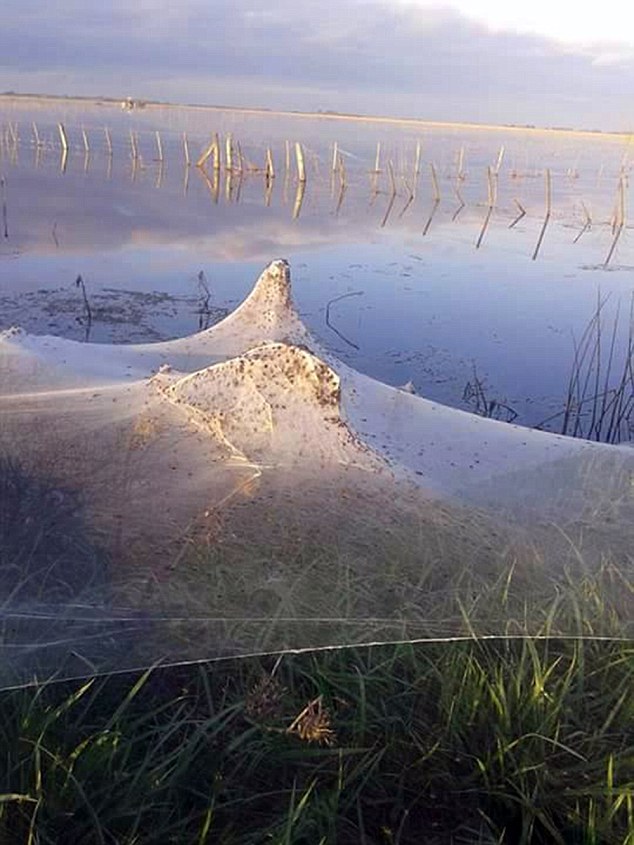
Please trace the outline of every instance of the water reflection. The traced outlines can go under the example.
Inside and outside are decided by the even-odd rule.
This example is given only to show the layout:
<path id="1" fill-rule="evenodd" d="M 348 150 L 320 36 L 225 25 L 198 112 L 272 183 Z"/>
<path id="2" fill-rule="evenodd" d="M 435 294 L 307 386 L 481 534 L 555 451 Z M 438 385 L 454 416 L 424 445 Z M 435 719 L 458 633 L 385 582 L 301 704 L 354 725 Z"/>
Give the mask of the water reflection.
<path id="1" fill-rule="evenodd" d="M 598 286 L 608 298 L 604 313 L 607 321 L 633 286 L 627 218 L 629 166 L 624 139 L 458 129 L 360 124 L 167 108 L 122 114 L 104 106 L 85 108 L 67 105 L 0 114 L 0 163 L 3 242 L 0 254 L 0 327 L 18 323 L 31 330 L 83 338 L 85 302 L 74 281 L 80 276 L 93 314 L 89 340 L 130 341 L 178 336 L 209 324 L 241 300 L 261 265 L 281 254 L 293 261 L 299 305 L 312 331 L 354 366 L 392 384 L 412 383 L 420 393 L 450 404 L 470 406 L 465 394 L 512 409 L 520 421 L 535 423 L 559 411 L 569 378 L 575 343 L 595 311 Z"/>

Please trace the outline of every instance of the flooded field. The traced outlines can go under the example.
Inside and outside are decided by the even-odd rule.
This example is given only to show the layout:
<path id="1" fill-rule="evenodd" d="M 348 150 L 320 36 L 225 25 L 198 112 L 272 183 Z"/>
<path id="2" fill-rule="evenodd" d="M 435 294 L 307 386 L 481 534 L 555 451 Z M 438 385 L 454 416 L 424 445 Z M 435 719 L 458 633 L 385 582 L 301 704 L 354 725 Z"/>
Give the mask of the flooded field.
<path id="1" fill-rule="evenodd" d="M 632 406 L 631 247 L 627 219 L 629 152 L 624 138 L 168 108 L 16 104 L 6 107 L 1 121 L 0 404 L 0 579 L 7 658 L 5 681 L 54 668 L 69 677 L 88 665 L 106 670 L 148 665 L 155 660 L 205 659 L 296 648 L 506 632 L 519 624 L 523 632 L 573 631 L 576 618 L 565 601 L 551 619 L 549 607 L 583 577 L 587 594 L 605 596 L 594 627 L 631 617 L 623 582 L 630 574 L 633 450 L 612 444 L 630 439 Z"/>
<path id="2" fill-rule="evenodd" d="M 619 311 L 614 374 L 627 345 L 629 303 L 634 284 L 634 250 L 627 221 L 630 140 L 625 136 L 450 127 L 160 107 L 125 110 L 112 104 L 8 103 L 0 114 L 3 223 L 0 258 L 0 328 L 18 325 L 29 331 L 100 342 L 134 342 L 179 337 L 216 322 L 243 299 L 263 265 L 276 256 L 288 259 L 294 272 L 294 292 L 302 317 L 316 337 L 353 367 L 391 385 L 411 384 L 419 394 L 442 402 L 534 426 L 553 416 L 544 426 L 559 430 L 577 345 L 601 301 L 606 338 Z M 194 166 L 218 133 L 219 169 L 210 154 L 203 168 Z M 306 181 L 298 180 L 297 141 L 303 154 Z M 64 151 L 59 126 L 63 126 L 68 149 Z M 225 166 L 229 143 L 232 169 Z"/>

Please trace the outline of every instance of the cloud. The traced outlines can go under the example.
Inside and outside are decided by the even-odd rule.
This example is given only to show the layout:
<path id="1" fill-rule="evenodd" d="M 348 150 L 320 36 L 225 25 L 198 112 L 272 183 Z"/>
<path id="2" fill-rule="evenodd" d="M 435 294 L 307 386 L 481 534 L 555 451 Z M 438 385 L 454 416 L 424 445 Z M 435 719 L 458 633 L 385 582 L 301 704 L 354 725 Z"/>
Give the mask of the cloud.
<path id="1" fill-rule="evenodd" d="M 323 0 L 280 0 L 264 7 L 260 0 L 186 0 L 170 5 L 161 0 L 140 0 L 131 6 L 119 0 L 104 5 L 93 0 L 58 0 L 54 5 L 38 0 L 5 0 L 0 45 L 6 87 L 22 90 L 29 80 L 42 80 L 47 92 L 120 95 L 131 93 L 150 98 L 296 108 L 388 112 L 440 119 L 553 124 L 572 123 L 578 126 L 617 125 L 627 113 L 625 92 L 634 80 L 634 69 L 623 54 L 607 50 L 598 55 L 575 51 L 538 36 L 494 31 L 453 11 L 369 0 L 342 0 L 324 5 Z"/>

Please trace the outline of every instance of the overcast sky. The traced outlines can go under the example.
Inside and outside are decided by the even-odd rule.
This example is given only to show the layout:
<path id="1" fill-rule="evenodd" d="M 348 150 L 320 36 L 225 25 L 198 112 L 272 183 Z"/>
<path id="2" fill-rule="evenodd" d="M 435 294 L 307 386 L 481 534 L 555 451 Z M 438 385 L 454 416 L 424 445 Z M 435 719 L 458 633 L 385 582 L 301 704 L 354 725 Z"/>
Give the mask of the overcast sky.
<path id="1" fill-rule="evenodd" d="M 417 0 L 219 0 L 54 0 L 3 0 L 0 34 L 0 90 L 34 93 L 127 96 L 183 102 L 313 110 L 321 109 L 450 120 L 634 130 L 634 16 L 625 3 L 606 0 L 591 5 L 553 0 L 533 0 L 521 7 L 510 0 L 449 0 L 448 4 Z"/>

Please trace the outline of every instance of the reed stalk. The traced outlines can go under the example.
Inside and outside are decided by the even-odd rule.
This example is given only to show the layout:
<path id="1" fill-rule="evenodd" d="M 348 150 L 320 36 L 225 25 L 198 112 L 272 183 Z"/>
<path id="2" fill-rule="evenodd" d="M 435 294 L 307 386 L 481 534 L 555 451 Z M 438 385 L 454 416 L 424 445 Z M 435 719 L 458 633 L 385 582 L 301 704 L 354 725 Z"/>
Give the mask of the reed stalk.
<path id="1" fill-rule="evenodd" d="M 509 228 L 514 228 L 523 218 L 527 214 L 526 210 L 518 199 L 514 198 L 514 202 L 517 207 L 519 212 L 518 214 L 509 225 Z"/>
<path id="2" fill-rule="evenodd" d="M 295 145 L 296 162 L 297 168 L 298 179 L 300 183 L 306 183 L 306 175 L 304 159 L 304 155 L 302 146 L 300 142 L 296 142 Z"/>
<path id="3" fill-rule="evenodd" d="M 376 153 L 375 160 L 374 173 L 380 173 L 381 171 L 380 166 L 381 144 L 380 142 L 377 142 Z"/>
<path id="4" fill-rule="evenodd" d="M 104 131 L 108 155 L 111 157 L 113 156 L 113 148 L 111 136 L 109 129 L 106 127 L 104 127 Z"/>
<path id="5" fill-rule="evenodd" d="M 272 181 L 275 177 L 275 172 L 272 151 L 269 146 L 266 151 L 266 178 L 268 182 Z"/>
<path id="6" fill-rule="evenodd" d="M 573 240 L 573 243 L 577 243 L 585 232 L 591 229 L 592 225 L 592 217 L 585 203 L 581 201 L 582 208 L 585 216 L 585 219 L 583 227 Z"/>
<path id="7" fill-rule="evenodd" d="M 617 202 L 617 224 L 614 233 L 614 237 L 604 263 L 603 268 L 607 268 L 613 256 L 626 223 L 625 182 L 626 177 L 622 173 L 618 182 Z"/>
<path id="8" fill-rule="evenodd" d="M 68 142 L 68 138 L 64 127 L 61 121 L 58 125 L 58 129 L 62 150 L 67 152 L 69 148 Z"/>
<path id="9" fill-rule="evenodd" d="M 496 188 L 494 170 L 489 166 L 487 171 L 488 210 L 476 243 L 476 249 L 480 248 L 491 219 L 494 209 L 496 201 Z"/>
<path id="10" fill-rule="evenodd" d="M 551 173 L 550 169 L 546 169 L 545 176 L 546 202 L 546 213 L 537 243 L 531 259 L 536 260 L 541 247 L 546 230 L 551 216 L 552 206 L 552 188 Z"/>

